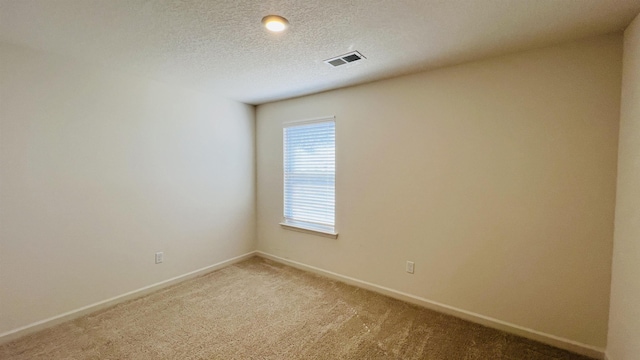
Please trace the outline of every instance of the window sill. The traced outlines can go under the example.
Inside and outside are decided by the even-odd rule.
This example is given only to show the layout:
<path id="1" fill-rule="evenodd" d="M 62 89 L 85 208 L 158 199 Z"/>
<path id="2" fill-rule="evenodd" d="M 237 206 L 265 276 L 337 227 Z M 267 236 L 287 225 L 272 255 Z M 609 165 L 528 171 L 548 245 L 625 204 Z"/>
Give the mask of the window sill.
<path id="1" fill-rule="evenodd" d="M 308 227 L 298 224 L 294 224 L 282 222 L 280 223 L 281 227 L 287 230 L 291 230 L 314 235 L 335 239 L 337 239 L 338 233 L 330 231 L 325 230 L 321 230 Z"/>

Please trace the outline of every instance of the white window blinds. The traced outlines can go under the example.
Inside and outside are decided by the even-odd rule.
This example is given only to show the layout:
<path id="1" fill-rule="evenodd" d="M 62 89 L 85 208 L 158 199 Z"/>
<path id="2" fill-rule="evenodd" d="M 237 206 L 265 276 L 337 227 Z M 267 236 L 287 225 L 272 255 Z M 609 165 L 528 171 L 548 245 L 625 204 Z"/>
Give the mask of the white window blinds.
<path id="1" fill-rule="evenodd" d="M 335 229 L 335 122 L 333 118 L 286 124 L 284 125 L 284 224 L 324 232 L 334 233 Z"/>

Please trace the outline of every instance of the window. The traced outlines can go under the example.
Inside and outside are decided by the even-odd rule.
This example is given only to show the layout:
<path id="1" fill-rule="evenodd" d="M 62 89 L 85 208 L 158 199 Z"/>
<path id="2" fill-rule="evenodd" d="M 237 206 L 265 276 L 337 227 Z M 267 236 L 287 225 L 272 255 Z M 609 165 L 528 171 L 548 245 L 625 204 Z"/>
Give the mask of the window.
<path id="1" fill-rule="evenodd" d="M 284 217 L 283 226 L 297 230 L 304 230 L 332 237 L 337 237 L 335 230 L 335 121 L 332 117 L 284 124 L 283 132 L 284 148 Z"/>

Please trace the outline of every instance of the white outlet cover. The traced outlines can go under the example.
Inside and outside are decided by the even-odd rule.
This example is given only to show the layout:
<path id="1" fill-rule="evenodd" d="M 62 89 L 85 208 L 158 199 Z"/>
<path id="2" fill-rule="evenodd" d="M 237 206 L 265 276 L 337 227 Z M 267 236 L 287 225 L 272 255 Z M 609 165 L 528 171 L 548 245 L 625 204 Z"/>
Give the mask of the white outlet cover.
<path id="1" fill-rule="evenodd" d="M 162 263 L 164 259 L 164 255 L 163 252 L 157 252 L 155 255 L 155 263 L 157 264 Z"/>
<path id="2" fill-rule="evenodd" d="M 412 274 L 414 273 L 415 263 L 411 261 L 407 261 L 406 266 L 406 272 Z"/>

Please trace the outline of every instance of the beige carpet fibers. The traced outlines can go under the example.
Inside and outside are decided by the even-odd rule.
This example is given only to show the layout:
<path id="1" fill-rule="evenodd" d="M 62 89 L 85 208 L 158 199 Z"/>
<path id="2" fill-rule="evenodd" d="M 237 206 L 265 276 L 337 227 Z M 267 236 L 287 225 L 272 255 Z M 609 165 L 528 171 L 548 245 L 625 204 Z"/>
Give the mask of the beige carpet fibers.
<path id="1" fill-rule="evenodd" d="M 359 359 L 576 359 L 586 358 L 412 305 L 259 258 L 251 259 L 154 293 L 10 342 L 0 346 L 0 359 Z"/>

